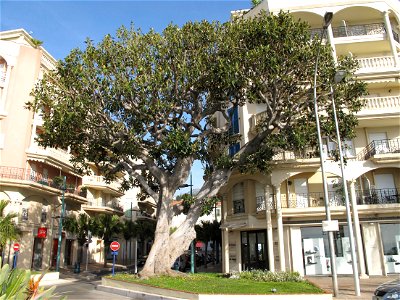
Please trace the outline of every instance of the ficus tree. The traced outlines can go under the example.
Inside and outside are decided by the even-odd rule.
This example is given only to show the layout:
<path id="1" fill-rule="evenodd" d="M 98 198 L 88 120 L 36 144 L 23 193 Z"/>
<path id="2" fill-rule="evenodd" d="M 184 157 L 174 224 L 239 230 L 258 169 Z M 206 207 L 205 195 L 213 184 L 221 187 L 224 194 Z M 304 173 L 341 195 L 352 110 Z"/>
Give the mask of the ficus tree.
<path id="1" fill-rule="evenodd" d="M 215 22 L 189 22 L 181 27 L 170 25 L 161 33 L 151 31 L 144 33 L 133 28 L 120 28 L 114 37 L 108 35 L 96 45 L 88 39 L 84 50 L 74 49 L 53 71 L 46 74 L 33 91 L 34 100 L 27 105 L 35 110 L 44 107 L 44 130 L 39 139 L 42 146 L 71 148 L 77 166 L 83 173 L 88 162 L 95 163 L 108 179 L 122 171 L 130 175 L 123 188 L 139 184 L 145 196 L 153 198 L 157 205 L 157 220 L 154 243 L 141 274 L 147 276 L 171 272 L 171 267 L 176 258 L 185 251 L 195 236 L 194 226 L 198 218 L 234 170 L 245 172 L 268 172 L 274 153 L 285 149 L 296 149 L 316 144 L 312 96 L 312 86 L 316 53 L 320 46 L 320 60 L 317 82 L 319 108 L 326 116 L 330 114 L 330 90 L 333 85 L 341 124 L 342 137 L 351 137 L 356 119 L 353 114 L 362 107 L 360 98 L 366 87 L 352 78 L 356 65 L 352 58 L 344 58 L 334 63 L 329 46 L 320 45 L 319 41 L 310 37 L 309 26 L 285 13 L 270 15 L 263 13 L 256 18 L 240 19 L 223 24 Z M 185 221 L 170 234 L 171 220 L 176 212 L 172 205 L 174 195 L 179 186 L 185 183 L 195 160 L 201 160 L 205 169 L 204 183 L 199 192 L 191 200 Z M 228 155 L 228 148 L 240 141 L 241 136 L 233 133 L 231 126 L 234 109 L 247 103 L 261 105 L 265 112 L 249 142 L 240 144 L 240 150 L 233 155 Z M 339 68 L 348 72 L 347 79 L 334 85 L 333 76 Z M 324 134 L 329 135 L 332 130 L 332 118 L 322 117 Z"/>

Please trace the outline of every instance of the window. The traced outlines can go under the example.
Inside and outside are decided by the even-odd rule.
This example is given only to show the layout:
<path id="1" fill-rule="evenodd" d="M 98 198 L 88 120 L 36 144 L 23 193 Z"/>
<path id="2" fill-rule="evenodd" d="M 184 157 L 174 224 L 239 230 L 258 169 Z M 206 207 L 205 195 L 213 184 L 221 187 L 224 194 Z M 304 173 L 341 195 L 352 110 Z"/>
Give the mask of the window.
<path id="1" fill-rule="evenodd" d="M 245 213 L 245 203 L 244 198 L 243 183 L 238 183 L 240 184 L 236 184 L 233 188 L 233 213 L 236 214 L 241 213 Z"/>
<path id="2" fill-rule="evenodd" d="M 231 135 L 239 134 L 239 126 L 238 107 L 236 106 L 229 109 L 228 110 L 228 115 L 231 116 L 231 126 L 229 132 L 230 136 Z M 240 143 L 235 143 L 235 144 L 229 147 L 229 155 L 232 156 L 237 153 L 240 149 Z"/>
<path id="3" fill-rule="evenodd" d="M 22 208 L 22 212 L 21 217 L 22 221 L 28 221 L 28 209 L 26 208 Z"/>

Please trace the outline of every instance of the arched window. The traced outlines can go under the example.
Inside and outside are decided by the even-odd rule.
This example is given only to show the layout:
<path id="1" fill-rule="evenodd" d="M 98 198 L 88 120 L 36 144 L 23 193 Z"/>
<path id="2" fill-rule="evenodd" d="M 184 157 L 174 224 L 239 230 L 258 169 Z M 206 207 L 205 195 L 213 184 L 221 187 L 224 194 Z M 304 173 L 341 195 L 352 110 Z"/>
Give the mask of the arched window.
<path id="1" fill-rule="evenodd" d="M 244 192 L 243 183 L 237 183 L 233 188 L 233 213 L 236 214 L 241 213 L 245 213 L 245 209 Z"/>

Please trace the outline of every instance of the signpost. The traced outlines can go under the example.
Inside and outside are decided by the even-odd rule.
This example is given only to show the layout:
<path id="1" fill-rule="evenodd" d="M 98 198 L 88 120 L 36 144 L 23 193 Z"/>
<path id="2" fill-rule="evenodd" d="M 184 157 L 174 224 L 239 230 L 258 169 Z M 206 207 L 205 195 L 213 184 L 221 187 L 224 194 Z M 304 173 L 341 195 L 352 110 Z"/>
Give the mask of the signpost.
<path id="1" fill-rule="evenodd" d="M 119 242 L 115 241 L 113 241 L 110 245 L 110 249 L 112 250 L 113 260 L 112 271 L 112 275 L 113 277 L 115 273 L 114 268 L 115 270 L 115 261 L 116 257 L 118 254 L 118 250 L 120 249 L 120 245 Z"/>
<path id="2" fill-rule="evenodd" d="M 13 265 L 13 269 L 15 269 L 17 265 L 18 254 L 20 249 L 20 244 L 18 243 L 14 243 L 13 246 L 14 254 Z"/>

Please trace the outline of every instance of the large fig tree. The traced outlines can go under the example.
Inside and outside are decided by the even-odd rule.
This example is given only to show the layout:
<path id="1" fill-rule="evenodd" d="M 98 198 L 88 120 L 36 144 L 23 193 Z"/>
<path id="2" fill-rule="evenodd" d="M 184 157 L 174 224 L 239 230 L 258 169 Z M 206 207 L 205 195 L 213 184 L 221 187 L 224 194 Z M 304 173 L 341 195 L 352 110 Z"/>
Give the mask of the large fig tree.
<path id="1" fill-rule="evenodd" d="M 170 25 L 161 34 L 153 31 L 146 33 L 134 29 L 120 28 L 114 37 L 107 35 L 98 45 L 88 40 L 84 50 L 75 49 L 58 65 L 56 70 L 45 75 L 33 92 L 34 101 L 28 105 L 36 110 L 43 108 L 44 128 L 39 141 L 42 146 L 70 148 L 75 157 L 75 162 L 85 171 L 86 162 L 94 163 L 111 180 L 116 173 L 125 172 L 131 176 L 122 186 L 140 185 L 144 193 L 157 203 L 157 223 L 154 243 L 141 275 L 148 276 L 169 272 L 175 259 L 188 248 L 190 242 L 195 236 L 194 224 L 235 169 L 243 172 L 258 171 L 267 172 L 274 153 L 283 149 L 295 149 L 315 144 L 315 130 L 311 89 L 316 53 L 320 47 L 320 65 L 318 73 L 318 100 L 325 134 L 329 135 L 333 130 L 330 115 L 330 90 L 335 72 L 339 68 L 350 73 L 346 80 L 334 86 L 343 137 L 350 137 L 357 120 L 353 114 L 363 106 L 358 97 L 364 92 L 364 85 L 351 79 L 356 64 L 348 58 L 342 60 L 335 66 L 329 46 L 320 46 L 318 38 L 311 39 L 308 24 L 293 20 L 289 14 L 268 15 L 263 12 L 259 17 L 220 24 L 207 22 L 187 23 L 181 27 Z M 205 169 L 204 183 L 196 197 L 191 200 L 186 219 L 178 229 L 170 233 L 171 220 L 176 212 L 172 205 L 173 197 L 178 187 L 185 183 L 195 160 L 203 161 Z M 231 124 L 234 108 L 247 103 L 258 103 L 265 107 L 265 115 L 251 141 L 241 145 L 240 151 L 233 155 L 228 155 L 228 148 L 240 141 L 240 135 L 232 134 Z"/>

